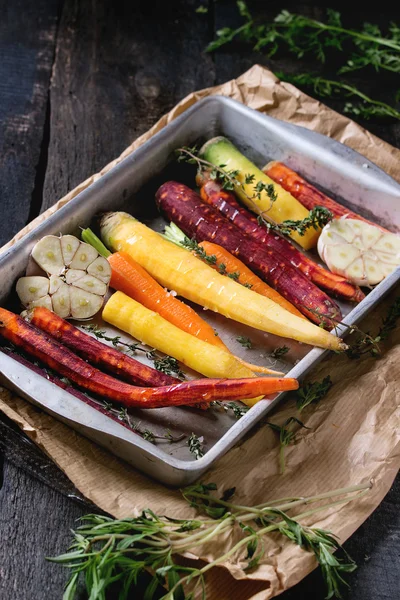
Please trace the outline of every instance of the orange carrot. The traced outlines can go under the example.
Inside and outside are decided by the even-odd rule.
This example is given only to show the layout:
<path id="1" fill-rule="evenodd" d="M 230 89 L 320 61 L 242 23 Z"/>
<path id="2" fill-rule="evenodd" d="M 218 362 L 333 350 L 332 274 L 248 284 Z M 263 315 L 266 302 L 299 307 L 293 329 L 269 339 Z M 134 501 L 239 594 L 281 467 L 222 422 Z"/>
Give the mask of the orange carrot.
<path id="1" fill-rule="evenodd" d="M 282 296 L 257 276 L 241 261 L 220 245 L 207 241 L 203 241 L 198 245 L 203 248 L 207 255 L 216 256 L 217 260 L 215 264 L 210 264 L 214 269 L 221 273 L 222 272 L 228 275 L 237 274 L 237 281 L 243 285 L 250 287 L 254 291 L 269 298 L 293 314 L 302 318 L 305 318 L 295 307 Z"/>
<path id="2" fill-rule="evenodd" d="M 90 365 L 57 341 L 10 311 L 0 308 L 0 335 L 43 363 L 82 388 L 101 396 L 105 397 L 129 407 L 150 408 L 158 408 L 170 406 L 190 405 L 218 400 L 239 400 L 243 398 L 270 395 L 277 392 L 299 389 L 297 380 L 289 378 L 270 378 L 262 377 L 238 379 L 202 379 L 154 388 L 150 387 L 136 387 L 118 380 Z"/>
<path id="3" fill-rule="evenodd" d="M 230 352 L 224 343 L 215 333 L 213 328 L 206 322 L 190 307 L 175 297 L 173 291 L 169 292 L 156 282 L 151 275 L 128 254 L 124 252 L 117 252 L 108 257 L 112 271 L 110 286 L 115 289 L 124 293 L 149 309 L 155 312 L 182 330 L 206 342 Z M 247 363 L 239 358 L 239 360 L 248 367 L 253 371 L 274 374 L 278 373 L 272 370 Z"/>

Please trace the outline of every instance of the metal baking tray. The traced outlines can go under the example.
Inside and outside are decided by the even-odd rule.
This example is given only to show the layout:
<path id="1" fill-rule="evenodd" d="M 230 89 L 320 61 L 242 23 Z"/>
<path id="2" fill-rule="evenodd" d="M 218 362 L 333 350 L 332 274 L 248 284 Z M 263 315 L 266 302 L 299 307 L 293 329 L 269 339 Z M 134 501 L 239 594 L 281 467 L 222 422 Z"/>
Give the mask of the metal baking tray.
<path id="1" fill-rule="evenodd" d="M 395 232 L 400 231 L 400 185 L 367 159 L 343 145 L 324 136 L 261 114 L 230 99 L 213 95 L 197 103 L 4 253 L 0 256 L 0 276 L 2 283 L 0 303 L 16 307 L 14 294 L 15 280 L 25 272 L 30 251 L 37 240 L 46 234 L 71 233 L 79 236 L 79 228 L 88 226 L 95 213 L 106 210 L 127 210 L 160 232 L 164 223 L 155 210 L 154 192 L 162 182 L 175 177 L 185 182 L 188 167 L 178 166 L 173 158 L 174 149 L 219 135 L 226 135 L 260 167 L 271 159 L 281 160 L 344 204 Z M 0 373 L 2 382 L 28 400 L 151 476 L 169 485 L 182 486 L 194 481 L 235 444 L 282 398 L 282 393 L 273 401 L 262 400 L 238 421 L 228 413 L 215 409 L 204 411 L 186 408 L 159 409 L 148 411 L 132 410 L 132 419 L 157 433 L 169 429 L 173 434 L 193 432 L 204 437 L 205 455 L 196 462 L 188 451 L 187 442 L 152 444 L 122 424 L 56 386 L 6 354 L 0 352 Z M 274 366 L 301 380 L 327 352 L 257 331 L 228 320 L 209 311 L 201 313 L 213 325 L 235 353 L 251 361 Z M 400 279 L 399 268 L 379 285 L 356 307 L 341 303 L 345 324 L 354 324 L 367 314 Z M 273 361 L 266 355 L 283 343 L 291 348 L 284 361 Z M 255 346 L 250 350 L 242 348 L 235 339 L 240 335 L 249 335 Z M 338 328 L 338 335 L 346 334 L 346 325 Z M 193 186 L 193 172 L 186 183 Z"/>

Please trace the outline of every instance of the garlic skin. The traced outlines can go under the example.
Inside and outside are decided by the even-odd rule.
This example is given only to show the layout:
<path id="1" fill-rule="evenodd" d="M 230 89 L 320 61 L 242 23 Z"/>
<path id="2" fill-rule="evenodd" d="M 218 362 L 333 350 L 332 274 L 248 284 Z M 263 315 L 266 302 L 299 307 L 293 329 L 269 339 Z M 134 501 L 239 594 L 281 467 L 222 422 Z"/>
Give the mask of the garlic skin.
<path id="1" fill-rule="evenodd" d="M 22 304 L 28 309 L 37 306 L 45 306 L 63 318 L 72 318 L 78 320 L 88 319 L 96 314 L 102 307 L 111 276 L 111 268 L 107 260 L 103 257 L 90 245 L 83 242 L 71 235 L 63 236 L 45 236 L 33 248 L 31 256 L 43 272 L 47 273 L 48 277 L 34 275 L 20 278 L 17 283 L 16 290 Z"/>
<path id="2" fill-rule="evenodd" d="M 318 252 L 321 258 L 332 272 L 343 276 L 355 284 L 361 286 L 372 286 L 378 284 L 400 264 L 400 237 L 392 233 L 386 232 L 366 222 L 354 219 L 341 218 L 333 220 L 324 227 L 318 242 Z"/>

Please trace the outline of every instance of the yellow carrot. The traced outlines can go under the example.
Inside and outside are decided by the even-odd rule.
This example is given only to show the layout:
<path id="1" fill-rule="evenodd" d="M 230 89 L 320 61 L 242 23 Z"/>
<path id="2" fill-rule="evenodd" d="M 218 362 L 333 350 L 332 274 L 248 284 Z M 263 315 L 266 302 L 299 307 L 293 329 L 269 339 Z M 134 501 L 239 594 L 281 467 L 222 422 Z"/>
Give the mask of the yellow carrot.
<path id="1" fill-rule="evenodd" d="M 221 348 L 230 353 L 230 350 L 216 334 L 213 328 L 196 313 L 196 311 L 178 299 L 157 283 L 153 277 L 127 253 L 121 252 L 114 252 L 108 259 L 112 272 L 110 284 L 115 290 L 123 292 L 127 295 L 151 310 L 155 311 L 168 321 L 190 334 L 213 345 Z M 248 363 L 239 358 L 237 358 L 254 372 L 258 372 L 270 374 L 283 374 L 273 370 Z"/>
<path id="2" fill-rule="evenodd" d="M 279 224 L 287 220 L 302 220 L 309 216 L 309 211 L 290 193 L 260 170 L 237 149 L 227 138 L 217 137 L 207 142 L 200 151 L 201 155 L 208 161 L 216 166 L 223 165 L 226 172 L 235 171 L 235 176 L 242 186 L 235 186 L 234 192 L 250 210 L 258 214 L 262 214 L 266 219 Z M 302 236 L 296 232 L 291 232 L 291 237 L 306 250 L 316 246 L 320 232 L 311 227 Z M 267 186 L 272 184 L 276 197 L 273 202 L 265 189 L 258 193 L 255 186 L 260 182 Z"/>
<path id="3" fill-rule="evenodd" d="M 114 250 L 127 252 L 158 281 L 164 286 L 176 291 L 179 295 L 236 321 L 279 336 L 290 338 L 312 345 L 335 350 L 343 350 L 347 347 L 339 338 L 305 320 L 290 313 L 268 298 L 263 296 L 216 272 L 207 265 L 185 250 L 170 242 L 128 214 L 119 212 L 108 214 L 103 217 L 101 225 L 101 234 L 106 245 Z"/>
<path id="4" fill-rule="evenodd" d="M 102 317 L 105 321 L 129 334 L 141 342 L 157 349 L 173 357 L 190 368 L 210 378 L 243 378 L 254 377 L 253 372 L 227 351 L 203 341 L 183 331 L 162 317 L 157 313 L 145 307 L 122 292 L 115 292 L 106 304 L 103 310 Z M 259 398 L 245 401 L 249 405 L 253 405 Z"/>

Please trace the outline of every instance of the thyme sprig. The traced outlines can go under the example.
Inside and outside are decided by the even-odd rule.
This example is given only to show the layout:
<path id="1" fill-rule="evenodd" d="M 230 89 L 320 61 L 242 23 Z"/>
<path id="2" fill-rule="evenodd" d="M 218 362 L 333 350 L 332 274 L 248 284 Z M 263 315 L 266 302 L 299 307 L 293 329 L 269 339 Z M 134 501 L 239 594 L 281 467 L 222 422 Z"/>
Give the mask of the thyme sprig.
<path id="1" fill-rule="evenodd" d="M 153 575 L 144 597 L 151 599 L 159 586 L 163 586 L 165 592 L 161 600 L 193 599 L 198 588 L 202 588 L 203 598 L 206 599 L 205 578 L 208 571 L 244 551 L 243 569 L 255 568 L 264 556 L 263 539 L 272 533 L 278 533 L 304 550 L 313 554 L 320 565 L 327 586 L 328 598 L 339 597 L 344 574 L 354 570 L 357 566 L 330 532 L 300 524 L 302 519 L 361 497 L 369 491 L 371 484 L 358 485 L 306 498 L 281 499 L 251 507 L 233 503 L 234 488 L 228 489 L 220 498 L 213 494 L 217 486 L 213 484 L 198 484 L 182 490 L 183 496 L 191 506 L 208 516 L 195 519 L 177 519 L 159 515 L 148 509 L 143 510 L 140 516 L 116 520 L 106 516 L 91 514 L 81 518 L 81 524 L 73 534 L 73 541 L 68 552 L 50 560 L 69 569 L 71 574 L 64 595 L 64 600 L 73 600 L 76 596 L 80 576 L 83 576 L 88 594 L 92 598 L 103 598 L 111 586 L 118 580 L 121 588 L 119 600 L 126 600 L 133 590 L 140 575 L 147 571 Z M 242 531 L 242 538 L 202 567 L 183 567 L 175 561 L 175 557 L 185 552 L 195 552 L 199 546 L 212 543 L 218 537 L 225 539 L 235 539 L 229 532 Z M 302 506 L 308 507 L 294 517 L 292 512 Z"/>
<path id="2" fill-rule="evenodd" d="M 267 225 L 268 228 L 276 229 L 285 235 L 289 235 L 293 232 L 297 232 L 300 236 L 304 236 L 308 229 L 312 228 L 316 230 L 323 227 L 333 219 L 333 215 L 331 211 L 324 207 L 320 206 L 316 206 L 310 211 L 308 216 L 301 220 L 284 220 L 281 225 L 276 226 L 269 223 Z"/>
<path id="3" fill-rule="evenodd" d="M 249 349 L 253 348 L 253 343 L 249 337 L 245 336 L 238 336 L 236 339 L 236 341 L 240 343 L 243 347 Z"/>
<path id="4" fill-rule="evenodd" d="M 324 207 L 317 206 L 313 208 L 305 219 L 296 221 L 292 220 L 286 220 L 279 224 L 272 219 L 268 213 L 276 200 L 277 196 L 274 184 L 267 184 L 261 181 L 255 182 L 255 176 L 252 174 L 245 174 L 243 179 L 245 184 L 254 183 L 253 188 L 254 192 L 253 196 L 248 194 L 243 183 L 237 177 L 239 171 L 224 171 L 225 165 L 216 166 L 197 155 L 198 150 L 195 145 L 194 147 L 182 147 L 176 150 L 176 153 L 178 162 L 187 162 L 191 164 L 196 164 L 199 171 L 208 170 L 212 178 L 221 181 L 224 189 L 232 191 L 239 189 L 241 194 L 252 204 L 254 210 L 258 215 L 257 219 L 259 224 L 285 235 L 289 235 L 295 231 L 301 236 L 305 235 L 306 231 L 311 228 L 317 229 L 327 224 L 333 217 L 332 213 Z M 255 200 L 260 199 L 262 191 L 265 191 L 270 201 L 269 208 L 261 212 Z"/>
<path id="5" fill-rule="evenodd" d="M 349 345 L 345 352 L 348 357 L 353 359 L 357 359 L 366 354 L 370 354 L 371 356 L 378 357 L 382 354 L 381 342 L 387 339 L 391 331 L 397 327 L 397 323 L 400 316 L 400 297 L 397 297 L 392 305 L 390 306 L 386 315 L 382 320 L 382 324 L 379 329 L 377 335 L 374 336 L 367 332 L 362 331 L 358 326 L 354 324 L 350 325 L 342 322 L 332 316 L 328 318 L 317 310 L 313 309 L 307 307 L 310 312 L 321 318 L 321 326 L 343 326 L 347 328 L 350 334 L 357 333 L 356 341 Z"/>
<path id="6" fill-rule="evenodd" d="M 182 434 L 175 436 L 167 429 L 164 435 L 157 434 L 147 428 L 142 428 L 140 421 L 139 423 L 133 420 L 126 407 L 117 407 L 105 399 L 101 404 L 103 408 L 115 416 L 122 422 L 129 426 L 133 430 L 146 440 L 155 443 L 159 440 L 162 441 L 166 441 L 170 443 L 175 443 L 183 440 L 187 435 Z"/>
<path id="7" fill-rule="evenodd" d="M 373 336 L 369 334 L 364 334 L 357 328 L 353 328 L 359 335 L 355 342 L 351 344 L 346 353 L 350 358 L 357 359 L 366 354 L 369 354 L 374 357 L 379 357 L 382 352 L 380 344 L 387 339 L 390 333 L 397 327 L 397 323 L 400 317 L 400 297 L 397 297 L 393 304 L 390 306 L 386 315 L 383 319 L 377 335 Z"/>
<path id="8" fill-rule="evenodd" d="M 203 441 L 203 437 L 199 438 L 196 434 L 192 433 L 189 437 L 188 442 L 189 451 L 193 454 L 196 459 L 197 460 L 204 456 Z"/>
<path id="9" fill-rule="evenodd" d="M 289 352 L 289 347 L 285 345 L 284 346 L 278 347 L 274 349 L 271 353 L 271 358 L 276 359 L 280 359 Z"/>
<path id="10" fill-rule="evenodd" d="M 320 382 L 308 382 L 302 385 L 295 393 L 297 397 L 297 408 L 300 412 L 307 406 L 312 403 L 317 403 L 323 398 L 324 398 L 331 388 L 333 384 L 330 376 L 328 375 Z"/>
<path id="11" fill-rule="evenodd" d="M 270 428 L 279 433 L 279 457 L 280 471 L 283 475 L 285 471 L 285 448 L 289 445 L 295 441 L 295 437 L 297 430 L 293 430 L 293 425 L 298 425 L 302 428 L 309 429 L 300 420 L 295 417 L 291 416 L 280 426 L 276 424 L 269 422 L 266 423 Z"/>
<path id="12" fill-rule="evenodd" d="M 222 409 L 226 412 L 232 412 L 236 419 L 242 418 L 251 408 L 243 404 L 238 404 L 234 402 L 227 402 L 213 401 L 209 404 L 213 407 Z"/>
<path id="13" fill-rule="evenodd" d="M 153 361 L 155 369 L 166 374 L 170 375 L 182 380 L 186 380 L 186 376 L 180 368 L 178 361 L 174 358 L 169 356 L 162 356 L 158 354 L 156 349 L 149 349 L 136 342 L 132 343 L 124 342 L 119 335 L 112 337 L 107 335 L 106 331 L 101 329 L 97 324 L 92 324 L 81 327 L 86 331 L 92 334 L 98 339 L 111 342 L 114 348 L 121 350 L 131 355 L 136 355 L 137 353 L 141 353 L 149 360 Z"/>

